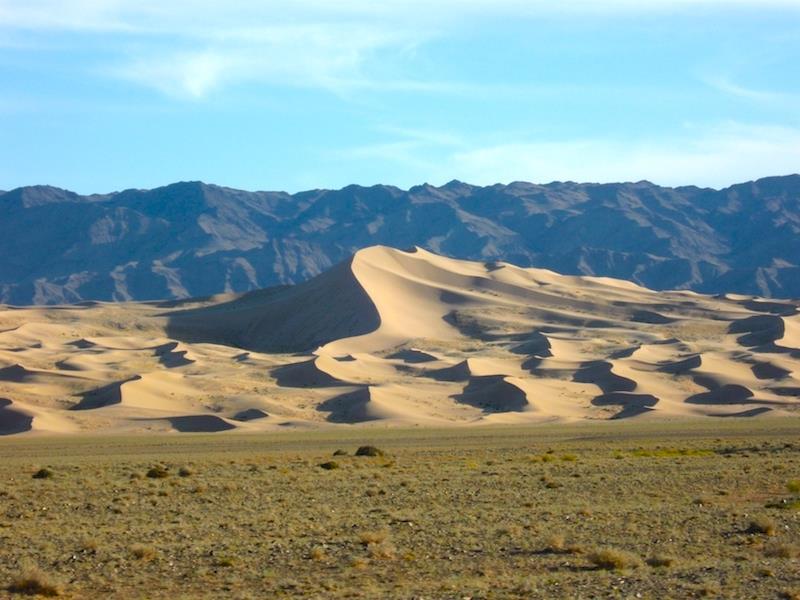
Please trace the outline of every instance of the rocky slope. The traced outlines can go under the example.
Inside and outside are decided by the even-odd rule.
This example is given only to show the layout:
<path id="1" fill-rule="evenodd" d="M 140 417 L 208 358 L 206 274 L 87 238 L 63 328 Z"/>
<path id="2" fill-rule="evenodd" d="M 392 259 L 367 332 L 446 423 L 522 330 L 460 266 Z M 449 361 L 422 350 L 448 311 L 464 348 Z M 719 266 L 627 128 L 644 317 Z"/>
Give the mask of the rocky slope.
<path id="1" fill-rule="evenodd" d="M 340 190 L 315 190 L 292 195 L 275 192 L 248 192 L 195 182 L 179 183 L 151 190 L 128 190 L 113 194 L 82 196 L 53 187 L 33 186 L 0 193 L 0 256 L 0 302 L 12 304 L 47 304 L 88 300 L 139 300 L 194 297 L 224 292 L 237 292 L 307 280 L 373 243 L 402 247 L 419 246 L 443 255 L 485 261 L 500 259 L 521 265 L 549 268 L 568 274 L 601 275 L 627 279 L 655 289 L 688 289 L 708 293 L 736 292 L 776 297 L 800 297 L 800 175 L 762 179 L 718 191 L 693 187 L 665 188 L 646 182 L 618 184 L 524 183 L 478 187 L 455 181 L 438 188 L 423 184 L 406 191 L 390 186 L 350 186 Z"/>

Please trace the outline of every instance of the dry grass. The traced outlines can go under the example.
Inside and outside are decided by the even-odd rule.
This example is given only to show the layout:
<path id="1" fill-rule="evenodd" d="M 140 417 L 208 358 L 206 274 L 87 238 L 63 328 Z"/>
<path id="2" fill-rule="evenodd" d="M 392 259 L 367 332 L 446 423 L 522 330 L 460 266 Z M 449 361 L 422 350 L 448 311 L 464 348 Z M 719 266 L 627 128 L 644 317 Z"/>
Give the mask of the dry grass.
<path id="1" fill-rule="evenodd" d="M 800 445 L 785 446 L 785 440 L 799 438 L 800 422 L 776 420 L 651 425 L 647 423 L 440 430 L 347 430 L 260 435 L 0 439 L 0 596 L 34 584 L 51 585 L 66 598 L 413 598 L 555 598 L 594 597 L 695 598 L 701 596 L 773 600 L 796 590 L 797 537 L 800 512 L 766 505 L 787 496 L 787 483 L 800 477 Z M 369 444 L 383 449 L 393 457 L 366 459 L 352 455 L 356 447 Z M 41 565 L 49 576 L 23 577 L 18 565 L 26 561 Z M 339 447 L 350 453 L 335 457 L 340 469 L 330 474 L 318 468 Z M 43 463 L 58 475 L 45 483 L 30 477 Z M 175 477 L 151 478 L 143 476 L 156 465 Z M 761 523 L 763 533 L 747 533 L 750 521 Z M 179 477 L 181 466 L 191 465 L 192 476 Z"/>
<path id="2" fill-rule="evenodd" d="M 51 597 L 60 596 L 62 592 L 61 587 L 53 578 L 43 572 L 41 569 L 29 562 L 26 562 L 21 565 L 19 574 L 15 576 L 7 589 L 13 594 Z"/>
<path id="3" fill-rule="evenodd" d="M 620 570 L 639 567 L 642 563 L 641 559 L 632 553 L 612 548 L 604 548 L 591 552 L 588 556 L 589 561 L 595 566 L 600 569 L 609 570 Z"/>

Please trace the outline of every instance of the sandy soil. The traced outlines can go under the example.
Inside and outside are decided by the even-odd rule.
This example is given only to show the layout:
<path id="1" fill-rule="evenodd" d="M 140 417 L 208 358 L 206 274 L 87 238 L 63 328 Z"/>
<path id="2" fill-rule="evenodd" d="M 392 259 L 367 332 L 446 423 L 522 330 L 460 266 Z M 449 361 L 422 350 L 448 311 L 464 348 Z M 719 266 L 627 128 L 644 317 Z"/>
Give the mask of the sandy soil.
<path id="1" fill-rule="evenodd" d="M 438 426 L 632 418 L 643 420 L 698 416 L 754 417 L 796 414 L 800 405 L 800 302 L 768 300 L 736 295 L 712 297 L 689 292 L 655 292 L 625 281 L 606 278 L 564 276 L 545 270 L 449 259 L 418 249 L 408 252 L 374 246 L 356 253 L 353 259 L 300 286 L 181 302 L 104 304 L 98 303 L 53 307 L 4 307 L 0 309 L 0 434 L 173 431 L 182 432 L 260 431 L 290 427 L 381 426 Z"/>

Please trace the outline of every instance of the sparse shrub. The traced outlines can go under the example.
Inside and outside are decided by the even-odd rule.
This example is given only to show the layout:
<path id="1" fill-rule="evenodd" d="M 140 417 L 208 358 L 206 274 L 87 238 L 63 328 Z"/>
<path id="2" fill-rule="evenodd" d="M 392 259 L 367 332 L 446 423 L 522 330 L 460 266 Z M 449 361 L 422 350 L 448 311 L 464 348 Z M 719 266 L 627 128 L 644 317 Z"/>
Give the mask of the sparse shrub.
<path id="1" fill-rule="evenodd" d="M 370 544 L 378 544 L 383 542 L 388 539 L 388 532 L 384 530 L 378 530 L 374 531 L 366 531 L 359 534 L 359 539 L 360 543 L 366 546 Z"/>
<path id="2" fill-rule="evenodd" d="M 382 450 L 374 446 L 368 445 L 358 447 L 355 453 L 356 456 L 363 456 L 374 457 L 385 456 L 386 453 Z"/>
<path id="3" fill-rule="evenodd" d="M 640 566 L 641 562 L 640 558 L 633 554 L 625 551 L 609 548 L 594 551 L 588 557 L 591 563 L 600 569 L 609 570 L 622 570 L 628 568 L 634 568 Z"/>
<path id="4" fill-rule="evenodd" d="M 585 550 L 576 544 L 567 544 L 565 537 L 559 533 L 548 538 L 545 550 L 550 553 L 557 554 L 581 554 Z"/>
<path id="5" fill-rule="evenodd" d="M 130 549 L 131 555 L 138 560 L 146 561 L 150 561 L 156 558 L 158 552 L 151 546 L 140 544 L 134 544 Z"/>
<path id="6" fill-rule="evenodd" d="M 158 465 L 150 468 L 146 474 L 148 478 L 157 479 L 165 478 L 169 476 L 169 473 L 166 467 Z"/>
<path id="7" fill-rule="evenodd" d="M 32 475 L 33 479 L 48 479 L 54 477 L 54 472 L 47 468 L 41 468 Z"/>
<path id="8" fill-rule="evenodd" d="M 34 565 L 30 563 L 22 563 L 19 574 L 7 588 L 9 592 L 34 596 L 38 596 L 55 597 L 61 595 L 62 591 L 60 585 Z"/>
<path id="9" fill-rule="evenodd" d="M 793 544 L 774 544 L 767 547 L 764 552 L 765 556 L 773 558 L 782 558 L 791 559 L 800 556 L 800 547 Z"/>
<path id="10" fill-rule="evenodd" d="M 335 461 L 329 461 L 322 463 L 318 466 L 325 470 L 332 470 L 340 468 L 340 464 Z"/>
<path id="11" fill-rule="evenodd" d="M 179 476 L 184 477 L 188 477 L 194 475 L 194 471 L 189 467 L 185 466 L 179 469 L 178 474 Z"/>
<path id="12" fill-rule="evenodd" d="M 756 534 L 761 534 L 769 536 L 774 536 L 777 532 L 777 524 L 773 519 L 763 516 L 752 518 L 747 529 L 747 533 Z"/>
<path id="13" fill-rule="evenodd" d="M 793 480 L 789 481 L 786 485 L 787 489 L 790 493 L 800 493 L 800 479 L 796 479 L 798 480 Z"/>
<path id="14" fill-rule="evenodd" d="M 394 559 L 396 556 L 396 551 L 393 545 L 385 540 L 379 543 L 372 543 L 367 545 L 367 550 L 370 557 L 374 559 L 381 559 L 385 560 Z"/>
<path id="15" fill-rule="evenodd" d="M 561 553 L 565 551 L 566 547 L 566 538 L 562 535 L 557 534 L 549 537 L 546 543 L 546 551 L 553 553 Z"/>
<path id="16" fill-rule="evenodd" d="M 219 557 L 214 563 L 215 567 L 229 568 L 234 566 L 234 559 L 230 557 Z"/>
<path id="17" fill-rule="evenodd" d="M 572 454 L 565 454 L 561 456 L 561 460 L 563 461 L 570 462 L 575 462 L 579 459 L 576 455 Z"/>
<path id="18" fill-rule="evenodd" d="M 669 556 L 658 554 L 647 559 L 646 562 L 649 566 L 656 568 L 665 568 L 673 566 L 675 563 L 675 559 Z"/>
<path id="19" fill-rule="evenodd" d="M 348 452 L 346 450 L 340 449 L 336 449 L 338 450 L 334 451 L 333 456 L 344 456 L 348 455 Z"/>
<path id="20" fill-rule="evenodd" d="M 327 554 L 324 548 L 319 545 L 311 550 L 310 555 L 310 559 L 317 561 L 323 561 L 327 559 Z"/>

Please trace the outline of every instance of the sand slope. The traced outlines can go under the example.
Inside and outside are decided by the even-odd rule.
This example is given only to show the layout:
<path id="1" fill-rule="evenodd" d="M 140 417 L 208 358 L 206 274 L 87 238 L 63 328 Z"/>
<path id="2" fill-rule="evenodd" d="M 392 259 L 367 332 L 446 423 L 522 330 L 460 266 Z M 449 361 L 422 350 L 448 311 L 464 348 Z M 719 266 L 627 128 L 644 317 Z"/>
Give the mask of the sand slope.
<path id="1" fill-rule="evenodd" d="M 595 277 L 563 276 L 548 270 L 519 268 L 502 262 L 483 263 L 449 259 L 418 249 L 403 251 L 378 246 L 359 251 L 352 258 L 307 283 L 244 294 L 165 303 L 129 303 L 0 309 L 0 434 L 95 431 L 257 431 L 290 426 L 393 425 L 446 425 L 588 419 L 657 418 L 676 416 L 753 416 L 797 413 L 800 408 L 800 303 L 733 295 L 711 297 L 689 292 L 655 292 L 626 281 Z"/>

